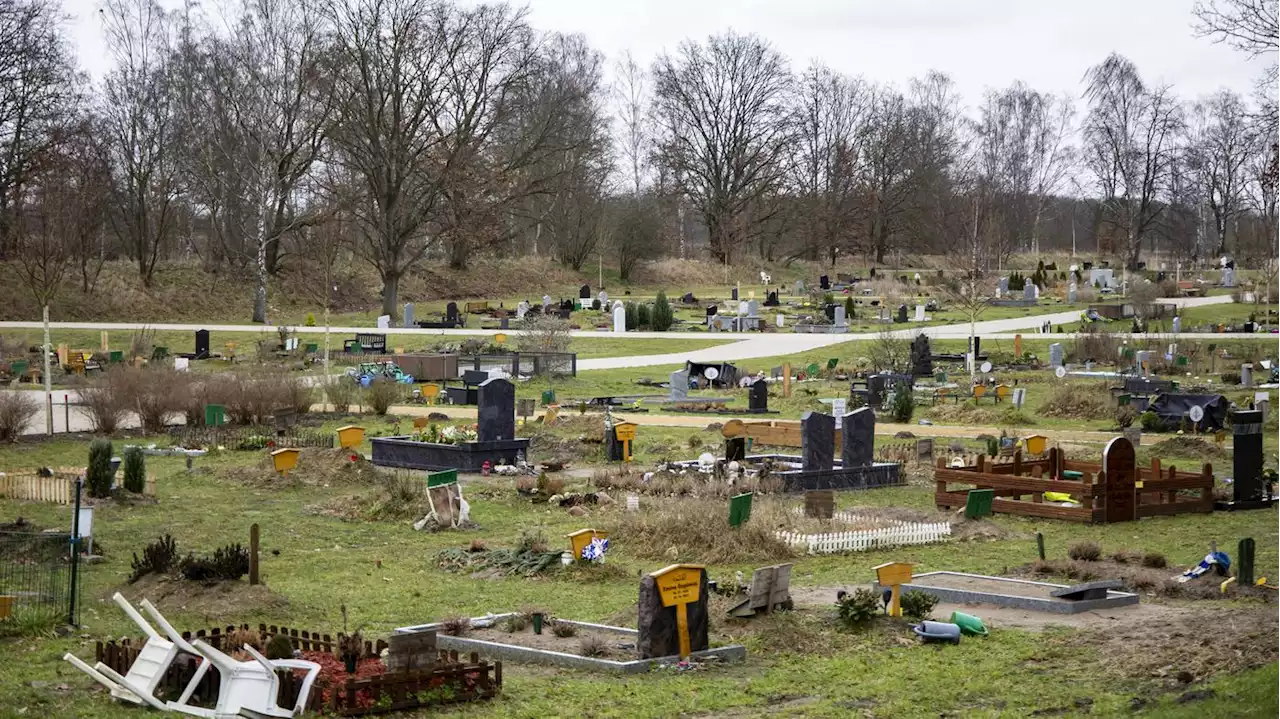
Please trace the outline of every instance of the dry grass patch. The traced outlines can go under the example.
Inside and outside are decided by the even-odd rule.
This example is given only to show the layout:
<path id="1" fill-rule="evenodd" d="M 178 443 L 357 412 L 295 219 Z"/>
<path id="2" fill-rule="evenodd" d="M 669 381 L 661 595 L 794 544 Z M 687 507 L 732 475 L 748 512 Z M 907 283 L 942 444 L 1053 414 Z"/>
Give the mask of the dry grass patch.
<path id="1" fill-rule="evenodd" d="M 622 512 L 609 539 L 629 555 L 644 559 L 717 564 L 730 564 L 753 561 L 780 561 L 794 556 L 793 550 L 774 535 L 776 529 L 789 526 L 792 518 L 787 507 L 780 499 L 757 497 L 754 502 L 751 519 L 737 529 L 728 527 L 728 506 L 726 502 L 700 498 L 687 498 L 677 501 L 650 503 L 638 512 Z"/>
<path id="2" fill-rule="evenodd" d="M 1115 413 L 1111 404 L 1109 389 L 1104 385 L 1086 388 L 1076 385 L 1057 385 L 1050 396 L 1038 410 L 1038 414 L 1047 417 L 1067 419 L 1104 420 L 1113 418 Z"/>

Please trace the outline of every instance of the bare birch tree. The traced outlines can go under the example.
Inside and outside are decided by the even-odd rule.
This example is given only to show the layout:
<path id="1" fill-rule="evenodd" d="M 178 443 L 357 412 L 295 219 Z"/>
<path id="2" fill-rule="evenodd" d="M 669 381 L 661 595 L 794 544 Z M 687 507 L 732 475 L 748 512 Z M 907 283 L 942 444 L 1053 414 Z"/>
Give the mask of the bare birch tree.
<path id="1" fill-rule="evenodd" d="M 1235 93 L 1223 90 L 1193 105 L 1190 113 L 1188 127 L 1188 163 L 1200 187 L 1200 192 L 1211 213 L 1214 235 L 1211 255 L 1227 252 L 1228 236 L 1235 219 L 1243 210 L 1243 186 L 1245 182 L 1245 165 L 1254 149 L 1247 109 L 1243 101 Z"/>

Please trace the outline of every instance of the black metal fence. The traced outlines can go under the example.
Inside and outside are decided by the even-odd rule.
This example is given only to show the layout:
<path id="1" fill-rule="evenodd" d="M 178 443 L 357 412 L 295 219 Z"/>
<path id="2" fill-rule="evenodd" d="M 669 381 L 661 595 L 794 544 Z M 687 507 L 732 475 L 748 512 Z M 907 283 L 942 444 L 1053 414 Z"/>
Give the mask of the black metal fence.
<path id="1" fill-rule="evenodd" d="M 460 372 L 467 369 L 485 371 L 495 368 L 501 368 L 513 376 L 542 376 L 547 375 L 576 376 L 576 353 L 524 352 L 513 352 L 500 354 L 464 355 L 459 357 L 458 366 Z"/>
<path id="2" fill-rule="evenodd" d="M 256 450 L 268 448 L 302 448 L 307 447 L 330 448 L 335 447 L 336 435 L 332 432 L 325 432 L 292 428 L 280 433 L 274 428 L 261 426 L 234 426 L 224 425 L 215 427 L 203 426 L 173 426 L 168 429 L 168 433 L 175 443 L 187 448 L 201 447 L 206 448 L 221 447 L 230 450 Z"/>
<path id="3" fill-rule="evenodd" d="M 73 587 L 72 542 L 70 533 L 39 533 L 0 531 L 0 601 L 11 602 L 11 613 L 16 617 L 29 612 L 47 613 L 60 618 L 67 617 L 69 611 L 78 615 L 78 609 L 72 607 Z M 78 623 L 78 616 L 71 616 L 71 623 Z"/>

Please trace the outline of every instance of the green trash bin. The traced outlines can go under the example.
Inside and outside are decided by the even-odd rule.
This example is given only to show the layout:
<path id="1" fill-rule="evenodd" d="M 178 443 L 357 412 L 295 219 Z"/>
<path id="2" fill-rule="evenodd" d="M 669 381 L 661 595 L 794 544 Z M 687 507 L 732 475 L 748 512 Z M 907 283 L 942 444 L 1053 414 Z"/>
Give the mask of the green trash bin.
<path id="1" fill-rule="evenodd" d="M 109 363 L 114 364 L 123 363 L 124 359 L 124 355 L 123 351 L 109 351 Z"/>

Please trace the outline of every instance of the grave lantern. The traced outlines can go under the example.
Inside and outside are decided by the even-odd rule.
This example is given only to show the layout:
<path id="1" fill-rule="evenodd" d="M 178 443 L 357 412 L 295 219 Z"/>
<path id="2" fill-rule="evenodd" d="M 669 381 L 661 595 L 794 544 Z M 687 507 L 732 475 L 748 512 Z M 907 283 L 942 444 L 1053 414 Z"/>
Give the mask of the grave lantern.
<path id="1" fill-rule="evenodd" d="M 338 428 L 337 433 L 340 447 L 344 449 L 350 449 L 358 446 L 364 441 L 365 431 L 363 427 L 353 425 L 349 425 Z"/>
<path id="2" fill-rule="evenodd" d="M 1046 451 L 1048 437 L 1037 434 L 1032 434 L 1024 438 L 1024 445 L 1030 455 L 1039 455 Z"/>
<path id="3" fill-rule="evenodd" d="M 887 611 L 888 615 L 898 617 L 903 616 L 900 604 L 901 596 L 901 585 L 911 582 L 912 576 L 912 563 L 890 562 L 873 567 L 877 575 L 877 583 L 883 587 L 889 587 L 891 591 L 891 600 Z"/>
<path id="4" fill-rule="evenodd" d="M 281 448 L 271 452 L 274 469 L 282 476 L 287 477 L 288 472 L 296 468 L 300 450 L 292 448 Z"/>

